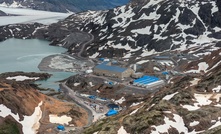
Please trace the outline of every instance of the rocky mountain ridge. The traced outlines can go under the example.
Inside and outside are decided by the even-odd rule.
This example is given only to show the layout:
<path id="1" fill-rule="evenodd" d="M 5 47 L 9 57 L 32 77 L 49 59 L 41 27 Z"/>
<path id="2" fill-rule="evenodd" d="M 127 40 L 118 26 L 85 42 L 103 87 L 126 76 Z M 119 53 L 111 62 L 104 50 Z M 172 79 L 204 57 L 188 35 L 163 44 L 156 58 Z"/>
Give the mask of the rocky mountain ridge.
<path id="1" fill-rule="evenodd" d="M 0 5 L 8 7 L 12 7 L 29 8 L 40 10 L 50 11 L 57 12 L 80 12 L 90 10 L 104 10 L 114 8 L 114 7 L 123 5 L 129 2 L 127 1 L 129 0 L 79 0 L 65 0 L 61 1 L 57 0 L 18 0 L 0 0 Z"/>
<path id="2" fill-rule="evenodd" d="M 198 47 L 204 48 L 206 46 L 218 46 L 220 37 L 219 37 L 221 22 L 220 17 L 220 2 L 216 1 L 209 1 L 205 0 L 188 2 L 175 0 L 151 0 L 149 1 L 139 2 L 139 4 L 134 1 L 127 5 L 104 12 L 86 12 L 70 16 L 62 22 L 61 26 L 65 26 L 69 29 L 78 27 L 78 29 L 92 33 L 95 37 L 94 43 L 86 49 L 85 55 L 93 57 L 112 57 L 117 56 L 126 58 L 135 57 L 140 53 L 145 56 L 148 51 L 153 51 L 149 54 L 170 50 L 175 50 L 182 51 L 189 48 Z M 119 51 L 113 51 L 117 49 Z"/>

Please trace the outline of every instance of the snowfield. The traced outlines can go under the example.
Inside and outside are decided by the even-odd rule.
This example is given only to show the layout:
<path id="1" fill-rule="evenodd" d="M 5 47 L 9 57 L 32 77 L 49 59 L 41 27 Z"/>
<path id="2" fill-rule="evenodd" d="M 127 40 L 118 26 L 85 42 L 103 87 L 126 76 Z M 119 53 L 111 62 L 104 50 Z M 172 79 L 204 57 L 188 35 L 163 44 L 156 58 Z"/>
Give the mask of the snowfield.
<path id="1" fill-rule="evenodd" d="M 194 103 L 194 106 L 190 105 L 183 105 L 183 108 L 185 108 L 189 110 L 189 111 L 193 111 L 199 109 L 200 109 L 201 106 L 209 105 L 213 102 L 210 100 L 209 100 L 212 96 L 212 94 L 204 94 L 206 95 L 198 94 L 194 94 L 195 99 L 196 103 Z"/>
<path id="2" fill-rule="evenodd" d="M 19 115 L 17 114 L 12 113 L 10 109 L 9 109 L 5 106 L 2 104 L 0 106 L 0 116 L 4 118 L 7 116 L 11 115 L 13 118 L 23 126 L 22 129 L 23 133 L 26 134 L 36 134 L 38 129 L 40 126 L 39 120 L 40 120 L 42 116 L 42 112 L 40 108 L 40 107 L 42 104 L 42 103 L 41 101 L 35 109 L 34 113 L 30 116 L 24 116 L 24 120 L 20 121 Z"/>
<path id="3" fill-rule="evenodd" d="M 177 129 L 179 133 L 186 133 L 184 134 L 188 133 L 188 129 L 189 128 L 185 127 L 185 122 L 184 124 L 183 118 L 176 114 L 173 114 L 174 118 L 173 116 L 173 120 L 171 120 L 167 117 L 164 118 L 165 124 L 157 126 L 151 126 L 157 130 L 151 132 L 151 134 L 167 133 L 168 133 L 168 129 L 172 127 Z"/>
<path id="4" fill-rule="evenodd" d="M 5 7 L 0 7 L 0 10 L 8 14 L 16 15 L 14 16 L 2 16 L 0 17 L 1 21 L 0 22 L 0 26 L 11 24 L 24 23 L 32 23 L 36 22 L 44 24 L 49 24 L 54 23 L 67 17 L 72 14 L 67 13 L 63 13 L 51 12 L 43 11 L 28 9 L 17 8 Z"/>
<path id="5" fill-rule="evenodd" d="M 207 70 L 209 67 L 209 66 L 206 62 L 202 62 L 198 64 L 198 70 L 190 70 L 185 73 L 200 73 L 200 71 L 208 72 L 207 71 Z"/>
<path id="6" fill-rule="evenodd" d="M 192 105 L 180 105 L 184 108 L 189 109 L 187 110 L 192 111 L 200 109 L 200 107 L 213 104 L 214 103 L 218 103 L 213 106 L 217 107 L 221 107 L 221 104 L 219 103 L 221 95 L 220 93 L 212 94 L 196 94 L 195 92 L 194 96 L 195 98 L 196 99 L 192 100 L 196 102 Z M 215 101 L 210 101 L 212 100 L 217 100 Z"/>

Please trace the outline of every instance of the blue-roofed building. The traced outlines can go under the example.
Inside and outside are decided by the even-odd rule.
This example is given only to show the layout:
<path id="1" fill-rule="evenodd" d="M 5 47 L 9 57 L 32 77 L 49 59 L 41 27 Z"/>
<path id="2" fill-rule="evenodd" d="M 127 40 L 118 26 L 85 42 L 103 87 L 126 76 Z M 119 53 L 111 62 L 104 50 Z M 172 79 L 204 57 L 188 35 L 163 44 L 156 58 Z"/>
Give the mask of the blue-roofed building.
<path id="1" fill-rule="evenodd" d="M 156 83 L 160 84 L 165 83 L 163 81 L 158 78 L 159 77 L 145 75 L 145 76 L 142 77 L 138 79 L 134 80 L 133 85 L 145 87 L 150 85 L 155 84 L 156 86 Z"/>
<path id="2" fill-rule="evenodd" d="M 111 62 L 107 61 L 104 61 L 104 62 L 96 66 L 95 65 L 94 72 L 95 74 L 100 75 L 106 76 L 115 77 L 123 79 L 124 78 L 132 76 L 130 75 L 133 74 L 133 70 L 129 68 L 124 68 L 117 66 L 113 66 L 112 67 Z"/>
<path id="3" fill-rule="evenodd" d="M 104 115 L 108 116 L 112 116 L 118 114 L 118 111 L 114 110 L 115 109 L 111 109 Z"/>
<path id="4" fill-rule="evenodd" d="M 93 95 L 92 95 L 87 98 L 89 98 L 95 100 L 97 97 Z"/>
<path id="5" fill-rule="evenodd" d="M 100 61 L 104 61 L 104 58 L 99 58 Z"/>
<path id="6" fill-rule="evenodd" d="M 58 125 L 57 128 L 58 130 L 63 131 L 65 130 L 65 127 L 62 125 Z"/>
<path id="7" fill-rule="evenodd" d="M 163 75 L 169 75 L 169 73 L 167 72 L 162 72 Z"/>

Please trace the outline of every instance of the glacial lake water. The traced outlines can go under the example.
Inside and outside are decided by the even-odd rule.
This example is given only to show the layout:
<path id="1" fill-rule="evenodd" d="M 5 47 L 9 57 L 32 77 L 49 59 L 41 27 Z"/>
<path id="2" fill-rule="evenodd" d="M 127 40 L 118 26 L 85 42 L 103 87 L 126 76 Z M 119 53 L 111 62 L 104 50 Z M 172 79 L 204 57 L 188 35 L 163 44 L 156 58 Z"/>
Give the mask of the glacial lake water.
<path id="1" fill-rule="evenodd" d="M 38 66 L 42 59 L 47 56 L 61 53 L 66 52 L 66 49 L 61 47 L 53 46 L 48 46 L 49 42 L 47 41 L 35 39 L 28 39 L 24 40 L 20 39 L 16 39 L 12 38 L 0 43 L 0 73 L 9 72 L 21 71 L 28 72 L 41 72 L 38 68 Z M 40 81 L 35 83 L 39 84 L 43 84 L 39 87 L 48 88 L 52 88 L 56 90 L 58 89 L 58 83 L 54 83 L 57 81 L 62 80 L 69 77 L 70 76 L 75 74 L 77 73 L 67 72 L 46 72 L 54 75 L 51 78 L 46 81 Z"/>

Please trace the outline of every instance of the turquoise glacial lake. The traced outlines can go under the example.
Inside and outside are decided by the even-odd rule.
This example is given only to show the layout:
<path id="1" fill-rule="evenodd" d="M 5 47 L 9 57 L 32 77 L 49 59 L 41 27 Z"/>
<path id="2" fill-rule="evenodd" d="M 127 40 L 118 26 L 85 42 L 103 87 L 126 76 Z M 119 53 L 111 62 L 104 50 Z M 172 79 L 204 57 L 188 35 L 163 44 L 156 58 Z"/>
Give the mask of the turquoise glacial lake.
<path id="1" fill-rule="evenodd" d="M 17 39 L 12 38 L 0 43 L 0 73 L 9 72 L 21 71 L 26 72 L 41 72 L 38 68 L 38 66 L 42 59 L 50 55 L 63 53 L 67 51 L 66 49 L 61 47 L 55 46 L 49 46 L 49 42 L 47 41 L 36 39 L 25 39 L 27 40 Z M 74 75 L 77 73 L 69 72 L 46 72 L 54 75 L 51 78 L 46 81 L 39 81 L 35 83 L 40 84 L 42 85 L 39 87 L 48 88 L 52 88 L 56 90 L 58 89 L 58 83 L 55 82 L 61 80 L 62 80 L 72 75 Z"/>

